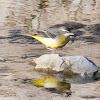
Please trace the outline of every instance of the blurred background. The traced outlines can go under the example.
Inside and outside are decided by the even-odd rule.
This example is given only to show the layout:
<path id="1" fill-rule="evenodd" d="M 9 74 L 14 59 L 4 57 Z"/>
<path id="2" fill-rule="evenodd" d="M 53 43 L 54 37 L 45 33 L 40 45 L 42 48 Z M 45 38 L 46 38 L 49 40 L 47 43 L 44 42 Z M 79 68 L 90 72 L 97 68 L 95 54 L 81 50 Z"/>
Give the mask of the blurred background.
<path id="1" fill-rule="evenodd" d="M 0 30 L 2 29 L 6 29 L 17 30 L 28 31 L 32 29 L 39 30 L 43 30 L 48 28 L 51 26 L 58 24 L 61 24 L 70 21 L 87 25 L 94 24 L 100 24 L 100 0 L 0 0 Z"/>

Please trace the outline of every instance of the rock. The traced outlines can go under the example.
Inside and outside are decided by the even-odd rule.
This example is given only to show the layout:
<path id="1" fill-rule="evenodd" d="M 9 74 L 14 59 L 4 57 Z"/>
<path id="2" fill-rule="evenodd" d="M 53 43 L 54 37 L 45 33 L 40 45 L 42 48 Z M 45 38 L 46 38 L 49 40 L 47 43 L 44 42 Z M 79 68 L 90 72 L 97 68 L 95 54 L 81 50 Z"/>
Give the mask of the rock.
<path id="1" fill-rule="evenodd" d="M 46 70 L 47 68 L 47 70 L 58 71 L 56 72 L 63 71 L 64 70 L 66 66 L 65 65 L 63 58 L 61 57 L 57 54 L 47 54 L 43 55 L 38 58 L 34 59 L 34 61 L 36 64 L 35 69 L 42 69 Z"/>
<path id="2" fill-rule="evenodd" d="M 0 62 L 5 62 L 7 60 L 5 58 L 1 57 L 0 58 Z"/>
<path id="3" fill-rule="evenodd" d="M 90 60 L 83 56 L 67 56 L 69 57 L 65 57 L 65 62 L 71 64 L 68 66 L 71 66 L 72 71 L 76 72 L 77 73 L 85 73 L 85 72 L 89 73 L 96 72 L 98 69 L 98 67 Z"/>
<path id="4" fill-rule="evenodd" d="M 57 54 L 47 54 L 43 55 L 38 58 L 34 59 L 34 61 L 36 64 L 37 65 L 33 68 L 36 70 L 40 70 L 51 71 L 59 72 L 61 71 L 68 73 L 66 72 L 70 72 L 68 71 L 79 74 L 82 76 L 87 75 L 93 75 L 93 73 L 98 71 L 99 69 L 94 63 L 85 57 L 81 56 L 72 56 L 62 57 Z"/>
<path id="5" fill-rule="evenodd" d="M 78 73 L 82 75 L 83 76 L 87 74 L 90 74 L 91 75 L 98 70 L 100 69 L 90 60 L 83 56 L 67 56 L 69 57 L 65 57 L 65 61 L 68 65 L 69 63 L 69 65 L 74 73 Z"/>
<path id="6" fill-rule="evenodd" d="M 96 80 L 100 80 L 100 68 L 98 71 L 94 72 L 94 77 L 92 77 Z"/>

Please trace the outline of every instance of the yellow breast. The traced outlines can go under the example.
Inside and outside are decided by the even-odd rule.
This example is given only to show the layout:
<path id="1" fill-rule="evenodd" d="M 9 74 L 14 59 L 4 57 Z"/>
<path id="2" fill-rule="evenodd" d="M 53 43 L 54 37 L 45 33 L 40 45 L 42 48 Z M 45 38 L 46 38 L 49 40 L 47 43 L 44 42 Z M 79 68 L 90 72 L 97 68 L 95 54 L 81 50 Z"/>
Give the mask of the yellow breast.
<path id="1" fill-rule="evenodd" d="M 53 48 L 60 48 L 66 45 L 69 41 L 69 39 L 65 39 L 67 38 L 63 35 L 62 36 L 57 38 L 57 44 L 52 47 Z"/>

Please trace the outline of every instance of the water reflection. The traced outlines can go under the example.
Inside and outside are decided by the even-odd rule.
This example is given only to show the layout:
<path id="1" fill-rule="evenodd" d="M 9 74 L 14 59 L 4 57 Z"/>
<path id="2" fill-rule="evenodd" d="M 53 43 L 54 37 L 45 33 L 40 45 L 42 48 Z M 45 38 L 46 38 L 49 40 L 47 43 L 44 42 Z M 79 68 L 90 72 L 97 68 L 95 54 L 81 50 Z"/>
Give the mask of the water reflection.
<path id="1" fill-rule="evenodd" d="M 98 78 L 92 77 L 83 77 L 85 78 L 82 77 L 78 74 L 71 74 L 73 75 L 69 74 L 71 75 L 60 73 L 61 72 L 57 73 L 53 72 L 48 72 L 36 71 L 34 70 L 35 73 L 38 73 L 39 76 L 42 76 L 40 77 L 38 77 L 38 79 L 42 77 L 47 77 L 51 77 L 60 81 L 64 81 L 65 82 L 66 80 L 67 83 L 74 84 L 83 84 L 88 83 L 95 82 L 100 80 L 100 75 L 98 75 L 99 77 Z M 34 78 L 35 78 L 35 77 L 34 76 Z M 37 77 L 36 78 L 37 80 Z"/>
<path id="2" fill-rule="evenodd" d="M 70 96 L 71 94 L 71 84 L 80 84 L 93 83 L 97 81 L 98 80 L 94 80 L 93 78 L 86 77 L 88 78 L 83 78 L 79 75 L 78 74 L 74 75 L 70 76 L 72 75 L 68 76 L 67 74 L 60 73 L 48 72 L 50 73 L 37 71 L 34 70 L 33 72 L 33 70 L 31 71 L 30 72 L 33 76 L 33 78 L 30 78 L 22 79 L 21 83 L 26 84 L 30 84 L 38 87 L 39 88 L 44 88 L 46 91 L 59 94 L 66 96 Z"/>
<path id="3" fill-rule="evenodd" d="M 71 85 L 70 84 L 64 81 L 59 81 L 56 79 L 52 77 L 44 77 L 42 78 L 33 80 L 32 84 L 39 87 L 43 87 L 48 90 L 52 92 L 61 93 L 59 94 L 66 93 L 66 97 L 67 96 L 71 95 L 71 89 L 70 91 Z"/>

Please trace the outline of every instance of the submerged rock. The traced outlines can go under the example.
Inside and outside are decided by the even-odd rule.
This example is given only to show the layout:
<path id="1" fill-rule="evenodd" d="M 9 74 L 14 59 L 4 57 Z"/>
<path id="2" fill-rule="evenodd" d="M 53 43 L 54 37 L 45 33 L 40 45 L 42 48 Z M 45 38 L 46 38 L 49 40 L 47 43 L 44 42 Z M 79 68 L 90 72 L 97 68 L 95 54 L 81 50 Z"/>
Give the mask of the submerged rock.
<path id="1" fill-rule="evenodd" d="M 68 74 L 67 72 L 69 72 L 79 74 L 82 76 L 89 75 L 92 77 L 94 74 L 95 71 L 96 73 L 99 69 L 92 61 L 83 56 L 72 56 L 62 57 L 57 54 L 47 54 L 43 55 L 38 58 L 34 59 L 35 64 L 36 64 L 34 68 L 36 70 L 50 71 L 61 72 L 66 72 L 66 74 Z"/>

